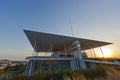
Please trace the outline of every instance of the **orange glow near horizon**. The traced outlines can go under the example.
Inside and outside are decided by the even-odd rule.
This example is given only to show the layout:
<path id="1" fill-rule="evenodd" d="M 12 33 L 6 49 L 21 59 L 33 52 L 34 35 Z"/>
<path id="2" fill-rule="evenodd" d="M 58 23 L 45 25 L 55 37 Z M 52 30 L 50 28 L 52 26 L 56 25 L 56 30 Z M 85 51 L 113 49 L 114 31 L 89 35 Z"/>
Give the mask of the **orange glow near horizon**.
<path id="1" fill-rule="evenodd" d="M 102 48 L 102 53 L 100 49 L 98 52 L 98 56 L 100 57 L 104 57 L 102 56 L 106 57 L 104 58 L 113 57 L 111 56 L 112 52 L 111 50 L 106 48 Z M 102 54 L 103 51 L 103 56 Z"/>

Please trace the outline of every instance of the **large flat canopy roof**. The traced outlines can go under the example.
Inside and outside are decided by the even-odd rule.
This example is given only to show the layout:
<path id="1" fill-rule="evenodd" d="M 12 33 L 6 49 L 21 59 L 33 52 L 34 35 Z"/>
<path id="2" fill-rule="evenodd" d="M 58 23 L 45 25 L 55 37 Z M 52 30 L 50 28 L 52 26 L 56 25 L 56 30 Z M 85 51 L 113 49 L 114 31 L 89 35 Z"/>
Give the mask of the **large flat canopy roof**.
<path id="1" fill-rule="evenodd" d="M 53 53 L 55 51 L 63 51 L 65 47 L 66 44 L 66 47 L 70 47 L 71 44 L 72 46 L 73 41 L 77 40 L 78 41 L 80 42 L 81 48 L 83 50 L 85 50 L 98 47 L 103 46 L 110 44 L 112 44 L 112 43 L 100 41 L 93 40 L 80 38 L 66 36 L 53 34 L 46 33 L 40 32 L 31 31 L 27 30 L 24 30 L 24 31 L 32 46 L 36 52 L 50 52 L 51 50 L 51 46 L 52 44 L 52 49 Z"/>

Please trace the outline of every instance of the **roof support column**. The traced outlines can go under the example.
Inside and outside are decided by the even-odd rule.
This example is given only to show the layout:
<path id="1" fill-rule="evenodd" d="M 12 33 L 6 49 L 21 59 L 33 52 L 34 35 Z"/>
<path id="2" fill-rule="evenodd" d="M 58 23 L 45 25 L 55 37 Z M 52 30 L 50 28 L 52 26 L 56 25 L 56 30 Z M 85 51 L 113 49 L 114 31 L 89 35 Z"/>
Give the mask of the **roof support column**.
<path id="1" fill-rule="evenodd" d="M 66 44 L 64 46 L 65 53 L 65 57 L 67 55 Z"/>
<path id="2" fill-rule="evenodd" d="M 29 64 L 30 64 L 29 72 L 28 75 L 31 75 L 33 63 L 32 59 Z"/>
<path id="3" fill-rule="evenodd" d="M 95 56 L 91 53 L 93 53 L 91 49 L 90 50 L 91 56 L 93 57 Z"/>
<path id="4" fill-rule="evenodd" d="M 35 52 L 36 45 L 36 41 L 35 41 L 33 49 L 33 55 L 31 56 L 35 56 L 36 50 Z"/>
<path id="5" fill-rule="evenodd" d="M 96 55 L 94 49 L 92 49 L 95 57 L 96 59 Z"/>
<path id="6" fill-rule="evenodd" d="M 100 50 L 103 58 L 104 58 L 104 54 L 101 47 L 100 46 Z"/>

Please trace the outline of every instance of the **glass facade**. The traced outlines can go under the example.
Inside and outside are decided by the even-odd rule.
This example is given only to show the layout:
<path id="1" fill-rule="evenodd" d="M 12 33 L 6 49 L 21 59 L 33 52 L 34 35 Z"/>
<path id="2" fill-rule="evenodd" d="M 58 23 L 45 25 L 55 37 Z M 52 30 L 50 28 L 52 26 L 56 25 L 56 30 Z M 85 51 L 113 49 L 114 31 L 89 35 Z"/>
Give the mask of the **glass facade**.
<path id="1" fill-rule="evenodd" d="M 29 61 L 29 65 L 28 66 L 29 69 L 28 70 L 31 70 L 26 72 L 28 72 L 27 74 L 30 73 L 30 74 L 32 73 L 33 74 L 33 73 L 38 73 L 38 72 L 47 71 L 51 72 L 52 71 L 52 72 L 63 71 L 63 70 L 70 70 L 71 69 L 71 63 L 70 63 L 70 60 L 50 60 L 49 62 L 48 60 L 31 60 Z M 32 68 L 31 67 L 32 67 Z M 31 68 L 31 69 L 30 68 Z"/>

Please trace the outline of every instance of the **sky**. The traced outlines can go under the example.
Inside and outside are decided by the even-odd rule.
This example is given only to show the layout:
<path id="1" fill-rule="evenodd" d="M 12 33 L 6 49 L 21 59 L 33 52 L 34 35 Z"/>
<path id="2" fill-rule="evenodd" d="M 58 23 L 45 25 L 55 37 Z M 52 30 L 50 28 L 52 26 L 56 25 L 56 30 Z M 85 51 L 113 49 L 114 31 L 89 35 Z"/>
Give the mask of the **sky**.
<path id="1" fill-rule="evenodd" d="M 23 59 L 28 56 L 32 56 L 33 49 L 31 45 L 23 31 L 23 29 L 31 30 L 35 31 L 51 33 L 69 36 L 71 36 L 71 25 L 73 29 L 73 36 L 76 37 L 91 39 L 96 40 L 105 41 L 113 43 L 112 45 L 106 46 L 112 53 L 112 57 L 120 57 L 120 36 L 119 38 L 120 32 L 120 4 L 120 0 L 0 0 L 0 59 Z"/>

